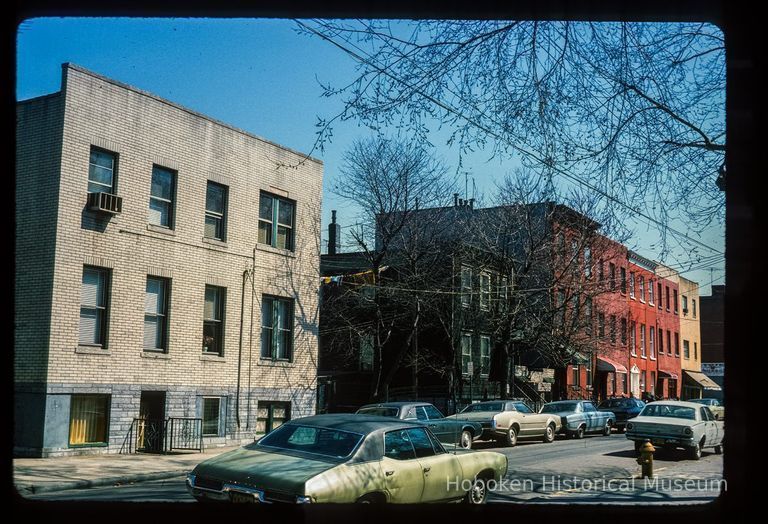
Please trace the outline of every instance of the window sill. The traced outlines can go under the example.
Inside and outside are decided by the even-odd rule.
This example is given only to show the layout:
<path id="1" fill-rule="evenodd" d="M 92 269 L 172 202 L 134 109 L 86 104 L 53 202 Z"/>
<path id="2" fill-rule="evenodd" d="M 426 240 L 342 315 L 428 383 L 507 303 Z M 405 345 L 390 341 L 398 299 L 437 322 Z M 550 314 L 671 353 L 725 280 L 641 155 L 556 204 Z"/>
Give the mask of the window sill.
<path id="1" fill-rule="evenodd" d="M 226 362 L 226 359 L 224 357 L 217 354 L 203 354 L 200 356 L 200 360 L 203 361 L 222 362 Z"/>
<path id="2" fill-rule="evenodd" d="M 295 361 L 285 360 L 279 360 L 263 359 L 263 358 L 258 361 L 257 365 L 261 366 L 272 367 L 279 367 L 286 368 L 295 367 L 296 365 Z"/>
<path id="3" fill-rule="evenodd" d="M 176 236 L 176 232 L 172 229 L 167 227 L 162 226 L 153 224 L 147 224 L 147 230 L 153 232 L 171 236 Z"/>
<path id="4" fill-rule="evenodd" d="M 262 251 L 284 256 L 291 258 L 296 258 L 295 252 L 286 249 L 276 248 L 272 246 L 266 244 L 262 244 L 256 243 L 256 251 Z"/>
<path id="5" fill-rule="evenodd" d="M 94 447 L 108 447 L 110 443 L 104 442 L 100 442 L 96 443 L 92 443 L 74 444 L 68 444 L 68 448 L 74 449 Z"/>
<path id="6" fill-rule="evenodd" d="M 655 361 L 657 360 L 656 357 L 650 357 L 650 360 Z"/>
<path id="7" fill-rule="evenodd" d="M 646 356 L 641 355 L 640 358 L 643 359 L 647 360 L 649 358 Z"/>
<path id="8" fill-rule="evenodd" d="M 169 360 L 172 358 L 168 353 L 158 351 L 144 350 L 141 354 L 142 358 L 154 359 Z"/>
<path id="9" fill-rule="evenodd" d="M 226 241 L 224 241 L 217 239 L 209 237 L 202 237 L 202 242 L 218 247 L 224 248 L 228 248 L 228 245 Z"/>
<path id="10" fill-rule="evenodd" d="M 109 349 L 102 348 L 101 346 L 86 346 L 80 345 L 75 348 L 75 353 L 86 354 L 109 356 L 112 354 Z"/>

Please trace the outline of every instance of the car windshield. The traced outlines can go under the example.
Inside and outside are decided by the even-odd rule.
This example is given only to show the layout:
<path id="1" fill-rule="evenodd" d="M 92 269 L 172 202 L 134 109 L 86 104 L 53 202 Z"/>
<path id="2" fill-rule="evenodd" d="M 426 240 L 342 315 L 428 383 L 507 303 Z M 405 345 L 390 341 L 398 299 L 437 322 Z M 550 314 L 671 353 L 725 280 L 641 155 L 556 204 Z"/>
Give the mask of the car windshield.
<path id="1" fill-rule="evenodd" d="M 646 406 L 641 413 L 642 416 L 678 418 L 684 419 L 695 420 L 696 418 L 696 412 L 694 408 L 682 406 L 678 406 L 666 404 L 653 403 Z"/>
<path id="2" fill-rule="evenodd" d="M 709 406 L 713 405 L 717 405 L 716 404 L 712 399 L 692 399 L 691 402 L 697 403 Z"/>
<path id="3" fill-rule="evenodd" d="M 288 424 L 284 424 L 258 441 L 257 446 L 289 450 L 299 451 L 336 458 L 343 458 L 350 455 L 364 436 L 363 434 L 321 427 Z"/>
<path id="4" fill-rule="evenodd" d="M 464 408 L 461 413 L 493 411 L 499 412 L 503 411 L 503 406 L 501 402 L 496 402 L 492 403 L 480 403 L 472 404 Z"/>
<path id="5" fill-rule="evenodd" d="M 372 415 L 390 417 L 398 417 L 398 408 L 394 407 L 365 407 L 360 409 L 355 413 L 359 414 Z"/>
<path id="6" fill-rule="evenodd" d="M 576 411 L 579 402 L 555 402 L 553 403 L 545 404 L 542 408 L 540 412 L 543 413 L 553 413 L 567 411 Z"/>
<path id="7" fill-rule="evenodd" d="M 606 400 L 599 404 L 600 409 L 608 408 L 631 407 L 633 406 L 628 399 L 610 399 Z"/>

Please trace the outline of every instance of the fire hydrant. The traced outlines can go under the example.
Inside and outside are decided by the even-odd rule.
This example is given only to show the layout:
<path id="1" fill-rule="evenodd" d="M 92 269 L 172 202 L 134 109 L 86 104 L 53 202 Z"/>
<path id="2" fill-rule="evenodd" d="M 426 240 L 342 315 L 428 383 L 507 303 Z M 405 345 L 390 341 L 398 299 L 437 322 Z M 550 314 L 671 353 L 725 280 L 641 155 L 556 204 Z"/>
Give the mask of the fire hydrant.
<path id="1" fill-rule="evenodd" d="M 655 449 L 649 440 L 645 440 L 644 444 L 640 448 L 640 454 L 636 462 L 641 465 L 641 478 L 653 478 L 653 454 Z"/>

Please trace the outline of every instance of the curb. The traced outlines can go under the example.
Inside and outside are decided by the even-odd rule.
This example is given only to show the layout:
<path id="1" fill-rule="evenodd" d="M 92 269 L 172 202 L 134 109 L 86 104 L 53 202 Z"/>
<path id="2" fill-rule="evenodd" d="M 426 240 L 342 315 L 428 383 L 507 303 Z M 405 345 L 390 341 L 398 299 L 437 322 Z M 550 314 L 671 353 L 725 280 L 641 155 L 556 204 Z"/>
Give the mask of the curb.
<path id="1" fill-rule="evenodd" d="M 154 473 L 139 474 L 116 477 L 101 478 L 92 480 L 81 480 L 40 485 L 14 485 L 17 491 L 21 496 L 49 492 L 88 488 L 127 483 L 166 479 L 184 475 L 193 469 L 191 468 L 173 470 Z"/>

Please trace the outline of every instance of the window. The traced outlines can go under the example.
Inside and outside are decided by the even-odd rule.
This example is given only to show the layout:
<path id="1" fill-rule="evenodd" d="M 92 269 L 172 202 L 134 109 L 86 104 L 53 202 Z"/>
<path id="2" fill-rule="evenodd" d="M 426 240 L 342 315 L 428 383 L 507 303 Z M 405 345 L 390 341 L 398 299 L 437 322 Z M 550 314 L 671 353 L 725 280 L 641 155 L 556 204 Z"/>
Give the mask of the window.
<path id="1" fill-rule="evenodd" d="M 659 329 L 658 332 L 658 350 L 659 354 L 663 354 L 664 352 L 664 345 L 663 341 L 664 341 L 663 335 L 664 333 L 663 329 Z"/>
<path id="2" fill-rule="evenodd" d="M 577 386 L 581 385 L 580 384 L 580 367 L 577 363 L 577 365 L 573 365 L 571 368 L 572 374 L 572 385 Z"/>
<path id="3" fill-rule="evenodd" d="M 292 251 L 294 247 L 294 238 L 295 202 L 262 192 L 260 196 L 258 242 L 278 248 Z"/>
<path id="4" fill-rule="evenodd" d="M 609 265 L 610 291 L 615 291 L 616 287 L 616 269 L 615 264 L 611 263 Z"/>
<path id="5" fill-rule="evenodd" d="M 359 369 L 362 371 L 371 371 L 373 368 L 374 340 L 374 335 L 367 333 L 359 337 L 360 350 L 359 351 Z"/>
<path id="6" fill-rule="evenodd" d="M 604 313 L 600 312 L 599 314 L 598 312 L 598 335 L 601 339 L 605 337 L 605 317 Z"/>
<path id="7" fill-rule="evenodd" d="M 219 436 L 220 432 L 220 413 L 221 397 L 203 397 L 202 402 L 202 434 L 205 436 Z"/>
<path id="8" fill-rule="evenodd" d="M 225 288 L 206 285 L 205 290 L 204 315 L 203 340 L 203 352 L 208 353 L 222 355 L 223 351 L 224 318 L 225 304 Z"/>
<path id="9" fill-rule="evenodd" d="M 697 360 L 698 360 L 698 355 L 697 342 L 694 342 L 694 359 Z"/>
<path id="10" fill-rule="evenodd" d="M 622 346 L 627 344 L 627 319 L 622 317 L 621 320 L 621 325 L 620 332 L 621 342 Z"/>
<path id="11" fill-rule="evenodd" d="M 593 325 L 592 327 L 593 319 L 593 303 L 591 297 L 587 297 L 585 300 L 585 330 L 587 335 L 591 336 L 593 333 Z"/>
<path id="12" fill-rule="evenodd" d="M 604 281 L 604 261 L 602 258 L 599 260 L 598 269 L 598 278 L 600 282 Z"/>
<path id="13" fill-rule="evenodd" d="M 385 433 L 384 445 L 385 443 L 384 455 L 390 459 L 399 460 L 408 460 L 416 458 L 414 447 L 411 442 L 411 440 L 407 430 L 398 430 Z"/>
<path id="14" fill-rule="evenodd" d="M 646 374 L 644 371 L 640 373 L 640 391 L 646 391 L 645 387 L 646 383 L 645 377 L 646 379 Z"/>
<path id="15" fill-rule="evenodd" d="M 639 299 L 641 302 L 645 302 L 646 298 L 645 291 L 645 280 L 643 275 L 639 276 L 639 292 L 640 294 Z"/>
<path id="16" fill-rule="evenodd" d="M 654 394 L 656 381 L 656 375 L 655 371 L 651 371 L 650 374 L 650 380 L 649 389 L 650 393 Z"/>
<path id="17" fill-rule="evenodd" d="M 675 356 L 678 357 L 680 356 L 679 337 L 679 334 L 677 333 L 675 333 Z"/>
<path id="18" fill-rule="evenodd" d="M 563 328 L 565 324 L 566 304 L 566 298 L 565 291 L 561 289 L 557 291 L 556 312 L 558 325 Z"/>
<path id="19" fill-rule="evenodd" d="M 670 290 L 669 286 L 665 286 L 666 294 L 666 311 L 670 311 Z"/>
<path id="20" fill-rule="evenodd" d="M 610 315 L 610 340 L 611 344 L 615 344 L 616 342 L 616 330 L 617 326 L 616 321 L 616 315 Z"/>
<path id="21" fill-rule="evenodd" d="M 636 355 L 636 322 L 631 320 L 630 325 L 630 349 L 632 356 Z"/>
<path id="22" fill-rule="evenodd" d="M 110 395 L 95 395 L 83 394 L 83 395 L 71 395 L 70 415 L 69 445 L 74 446 L 101 444 L 108 444 L 108 438 Z"/>
<path id="23" fill-rule="evenodd" d="M 590 246 L 586 246 L 584 250 L 584 274 L 586 278 L 592 278 L 592 255 Z"/>
<path id="24" fill-rule="evenodd" d="M 508 294 L 509 282 L 507 277 L 502 277 L 499 282 L 498 291 L 498 296 L 501 307 L 506 307 Z"/>
<path id="25" fill-rule="evenodd" d="M 430 420 L 435 420 L 444 418 L 443 414 L 434 406 L 429 404 L 422 406 Z"/>
<path id="26" fill-rule="evenodd" d="M 689 359 L 690 357 L 690 352 L 689 341 L 684 339 L 683 342 L 683 355 L 685 359 Z"/>
<path id="27" fill-rule="evenodd" d="M 257 422 L 256 433 L 268 433 L 290 420 L 290 402 L 260 401 L 258 403 Z"/>
<path id="28" fill-rule="evenodd" d="M 470 268 L 466 267 L 461 267 L 461 301 L 462 307 L 466 308 L 470 307 L 471 301 L 472 281 L 472 272 Z"/>
<path id="29" fill-rule="evenodd" d="M 144 350 L 155 351 L 167 351 L 167 344 L 168 292 L 170 287 L 170 283 L 167 279 L 155 277 L 148 277 L 146 285 L 145 304 L 144 333 L 144 341 L 143 346 Z"/>
<path id="30" fill-rule="evenodd" d="M 480 339 L 480 371 L 481 375 L 488 375 L 490 366 L 490 337 L 486 336 L 481 336 Z"/>
<path id="31" fill-rule="evenodd" d="M 490 276 L 485 273 L 481 273 L 480 278 L 480 310 L 488 310 L 490 303 Z"/>
<path id="32" fill-rule="evenodd" d="M 155 165 L 152 172 L 151 187 L 149 209 L 149 223 L 155 225 L 171 229 L 173 228 L 173 202 L 175 190 L 175 182 L 176 174 L 172 171 Z"/>
<path id="33" fill-rule="evenodd" d="M 472 361 L 472 355 L 471 348 L 472 338 L 470 333 L 462 333 L 461 338 L 462 371 L 463 374 L 469 374 L 469 366 Z"/>
<path id="34" fill-rule="evenodd" d="M 675 290 L 673 290 L 673 294 L 674 312 L 676 314 L 678 314 L 678 292 L 675 288 Z"/>
<path id="35" fill-rule="evenodd" d="M 86 266 L 83 271 L 82 280 L 79 338 L 79 345 L 98 346 L 106 349 L 107 343 L 107 333 L 109 298 L 110 270 Z"/>
<path id="36" fill-rule="evenodd" d="M 585 364 L 586 372 L 586 386 L 591 388 L 592 384 L 592 365 L 591 360 Z"/>
<path id="37" fill-rule="evenodd" d="M 645 324 L 640 324 L 640 341 L 641 357 L 645 358 L 646 356 L 645 334 Z"/>
<path id="38" fill-rule="evenodd" d="M 627 286 L 626 269 L 622 266 L 620 269 L 620 273 L 621 283 L 620 281 L 621 289 L 621 293 L 626 295 L 627 291 Z"/>
<path id="39" fill-rule="evenodd" d="M 694 319 L 695 319 L 697 315 L 696 300 L 694 299 L 692 299 L 692 315 Z"/>
<path id="40" fill-rule="evenodd" d="M 653 306 L 654 304 L 654 285 L 652 280 L 648 280 L 648 301 L 649 305 Z"/>
<path id="41" fill-rule="evenodd" d="M 630 272 L 629 283 L 629 295 L 631 298 L 635 298 L 635 277 L 634 272 Z"/>
<path id="42" fill-rule="evenodd" d="M 290 360 L 292 356 L 293 328 L 293 316 L 294 304 L 293 300 L 275 297 L 263 296 L 262 301 L 262 322 L 261 357 L 265 359 L 280 360 Z"/>
<path id="43" fill-rule="evenodd" d="M 650 353 L 650 359 L 654 359 L 656 355 L 655 352 L 655 340 L 656 334 L 655 329 L 656 328 L 651 326 L 649 329 L 649 337 L 648 337 Z"/>
<path id="44" fill-rule="evenodd" d="M 579 243 L 576 239 L 572 239 L 571 244 L 571 258 L 570 262 L 571 266 L 571 269 L 574 274 L 578 274 L 579 270 Z"/>
<path id="45" fill-rule="evenodd" d="M 662 295 L 662 284 L 658 283 L 657 287 L 658 295 L 658 309 L 662 309 L 662 301 L 663 303 Z"/>
<path id="46" fill-rule="evenodd" d="M 88 193 L 102 193 L 116 194 L 115 188 L 116 160 L 116 154 L 103 150 L 91 146 L 89 164 L 88 187 Z"/>
<path id="47" fill-rule="evenodd" d="M 226 186 L 209 181 L 207 184 L 206 201 L 204 237 L 224 241 L 226 238 L 226 212 L 228 191 Z"/>
<path id="48" fill-rule="evenodd" d="M 671 333 L 668 329 L 667 332 L 667 351 L 671 356 L 672 352 L 671 335 Z"/>
<path id="49" fill-rule="evenodd" d="M 417 458 L 421 458 L 434 456 L 435 452 L 432 441 L 424 428 L 416 428 L 407 430 Z"/>

